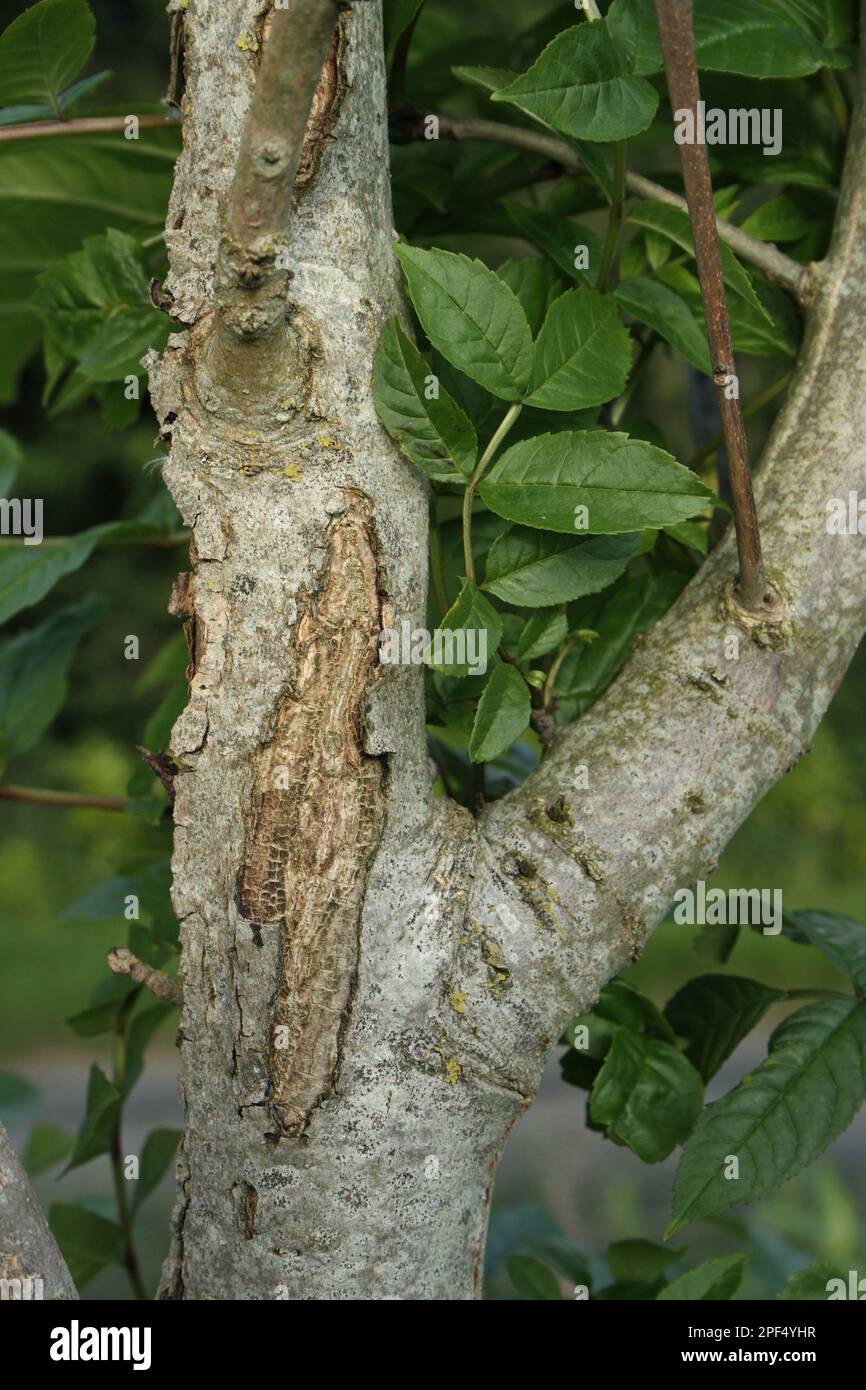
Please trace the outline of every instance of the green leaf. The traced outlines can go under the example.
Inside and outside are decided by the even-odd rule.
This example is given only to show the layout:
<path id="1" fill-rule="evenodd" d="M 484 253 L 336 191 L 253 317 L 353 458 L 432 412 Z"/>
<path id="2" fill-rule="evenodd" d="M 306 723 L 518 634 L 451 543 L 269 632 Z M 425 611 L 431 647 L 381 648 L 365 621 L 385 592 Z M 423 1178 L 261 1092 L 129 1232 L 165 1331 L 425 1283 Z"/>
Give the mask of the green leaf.
<path id="1" fill-rule="evenodd" d="M 515 653 L 519 661 L 526 662 L 547 654 L 559 646 L 566 639 L 568 628 L 566 613 L 561 608 L 541 608 L 529 619 L 523 628 Z"/>
<path id="2" fill-rule="evenodd" d="M 108 605 L 105 600 L 91 596 L 57 612 L 48 620 L 32 630 L 22 632 L 0 647 L 0 762 L 33 747 L 51 723 L 64 703 L 68 687 L 67 676 L 79 639 L 107 615 Z"/>
<path id="3" fill-rule="evenodd" d="M 122 1094 L 105 1075 L 95 1062 L 90 1070 L 85 1113 L 74 1150 L 64 1170 L 64 1174 L 103 1153 L 110 1151 L 113 1132 L 119 1116 L 122 1103 Z"/>
<path id="4" fill-rule="evenodd" d="M 472 582 L 467 580 L 463 584 L 457 599 L 439 623 L 439 632 L 467 633 L 472 632 L 478 634 L 472 640 L 466 639 L 466 655 L 473 649 L 485 663 L 492 660 L 501 640 L 502 632 L 502 619 L 489 601 Z M 469 674 L 470 667 L 478 663 L 454 661 L 446 665 L 434 662 L 435 649 L 432 644 L 426 657 L 427 664 L 449 676 L 463 677 Z"/>
<path id="5" fill-rule="evenodd" d="M 86 236 L 104 232 L 107 225 L 145 236 L 162 230 L 174 161 L 180 143 L 178 130 L 170 127 L 164 130 L 142 130 L 139 141 L 127 141 L 119 135 L 62 137 L 0 142 L 0 194 L 5 212 L 0 225 L 0 399 L 10 399 L 19 373 L 41 336 L 40 322 L 30 303 L 37 273 L 79 247 Z"/>
<path id="6" fill-rule="evenodd" d="M 563 411 L 580 409 L 604 403 L 619 395 L 624 388 L 631 364 L 631 340 L 611 300 L 590 289 L 572 289 L 555 301 L 548 312 L 534 347 L 528 404 L 539 408 Z"/>
<path id="7" fill-rule="evenodd" d="M 390 66 L 398 40 L 414 19 L 421 7 L 423 0 L 384 0 L 383 10 L 384 41 L 387 66 Z"/>
<path id="8" fill-rule="evenodd" d="M 471 65 L 467 66 L 452 66 L 451 71 L 458 80 L 489 94 L 493 93 L 513 82 L 518 75 L 514 70 L 480 65 Z"/>
<path id="9" fill-rule="evenodd" d="M 529 375 L 533 344 L 529 324 L 517 298 L 496 274 L 479 261 L 441 250 L 425 250 L 399 243 L 394 250 L 402 265 L 413 304 L 428 338 L 447 360 L 498 397 L 509 401 L 521 400 Z"/>
<path id="10" fill-rule="evenodd" d="M 694 244 L 689 216 L 685 210 L 661 202 L 649 200 L 630 209 L 626 220 L 634 225 L 662 234 L 686 251 L 689 256 L 694 257 Z M 772 323 L 772 319 L 761 303 L 747 273 L 730 250 L 723 242 L 719 247 L 721 257 L 724 282 L 733 293 L 743 299 Z"/>
<path id="11" fill-rule="evenodd" d="M 97 1036 L 112 1031 L 116 1026 L 119 1009 L 130 990 L 128 988 L 125 992 L 93 1005 L 65 1019 L 66 1025 L 78 1036 L 87 1037 Z"/>
<path id="12" fill-rule="evenodd" d="M 690 1043 L 685 1054 L 701 1074 L 705 1082 L 711 1078 L 772 1005 L 785 998 L 784 992 L 746 978 L 730 975 L 704 975 L 691 980 L 675 994 L 665 1007 L 665 1015 L 677 1035 Z"/>
<path id="13" fill-rule="evenodd" d="M 59 1163 L 69 1154 L 75 1141 L 74 1135 L 69 1131 L 53 1124 L 42 1123 L 32 1126 L 21 1158 L 22 1166 L 31 1177 L 36 1176 Z"/>
<path id="14" fill-rule="evenodd" d="M 673 290 L 653 278 L 642 276 L 621 280 L 614 291 L 614 297 L 624 311 L 640 322 L 653 328 L 690 362 L 707 375 L 712 376 L 706 336 L 697 323 L 689 305 Z"/>
<path id="15" fill-rule="evenodd" d="M 513 201 L 503 200 L 502 205 L 506 211 L 515 233 L 541 250 L 571 279 L 591 287 L 595 283 L 602 256 L 602 244 L 595 233 L 565 217 L 539 210 L 529 208 Z"/>
<path id="16" fill-rule="evenodd" d="M 614 0 L 607 14 L 606 22 L 609 34 L 627 58 L 629 69 L 637 76 L 653 75 L 661 70 L 663 65 L 662 55 L 654 9 L 643 0 Z"/>
<path id="17" fill-rule="evenodd" d="M 494 93 L 491 100 L 511 103 L 558 131 L 573 138 L 598 142 L 621 141 L 648 129 L 658 107 L 658 94 L 648 82 L 629 73 L 627 55 L 612 40 L 604 22 L 572 26 L 557 35 L 528 70 L 508 86 Z"/>
<path id="18" fill-rule="evenodd" d="M 126 376 L 141 374 L 140 358 L 151 348 L 163 349 L 171 328 L 168 318 L 152 304 L 148 290 L 149 276 L 146 258 L 139 244 L 125 233 L 111 228 L 105 235 L 86 238 L 82 247 L 37 277 L 37 289 L 32 301 L 44 324 L 46 337 L 56 351 L 77 362 L 79 371 L 96 382 L 122 381 Z"/>
<path id="19" fill-rule="evenodd" d="M 60 115 L 59 95 L 76 76 L 89 57 L 95 41 L 95 21 L 86 0 L 42 0 L 19 15 L 0 35 L 0 107 L 28 103 L 45 103 Z"/>
<path id="20" fill-rule="evenodd" d="M 495 666 L 483 690 L 476 713 L 469 745 L 470 757 L 474 763 L 490 762 L 506 750 L 528 727 L 531 710 L 529 690 L 521 674 L 512 666 L 502 663 Z"/>
<path id="21" fill-rule="evenodd" d="M 566 283 L 558 268 L 545 257 L 524 257 L 509 260 L 499 267 L 496 273 L 512 291 L 520 302 L 529 323 L 533 337 L 537 335 L 552 304 L 566 290 Z"/>
<path id="22" fill-rule="evenodd" d="M 733 345 L 736 353 L 792 359 L 798 354 L 802 328 L 797 312 L 787 295 L 778 287 L 757 281 L 756 294 L 769 312 L 759 311 L 743 299 L 733 296 L 729 297 L 728 308 Z M 673 288 L 689 306 L 700 334 L 705 334 L 705 323 L 698 279 L 684 265 L 665 265 L 658 273 L 658 279 Z"/>
<path id="23" fill-rule="evenodd" d="M 593 1123 L 604 1127 L 609 1136 L 627 1145 L 646 1163 L 659 1162 L 688 1136 L 701 1111 L 703 1092 L 701 1078 L 688 1060 L 671 1043 L 641 1035 L 619 1026 L 615 1033 L 611 1045 L 590 1095 L 589 1114 Z"/>
<path id="24" fill-rule="evenodd" d="M 169 1166 L 174 1159 L 182 1132 L 175 1129 L 159 1128 L 154 1130 L 148 1135 L 141 1154 L 138 1180 L 135 1185 L 132 1202 L 132 1211 L 136 1212 L 149 1195 L 157 1188 Z"/>
<path id="25" fill-rule="evenodd" d="M 634 636 L 647 631 L 670 608 L 687 581 L 687 574 L 676 571 L 663 571 L 649 576 L 623 578 L 613 589 L 598 600 L 598 609 L 587 617 L 587 624 L 598 631 L 598 637 L 590 646 L 582 645 L 573 650 L 565 660 L 556 683 L 558 695 L 578 699 L 581 709 L 587 708 L 607 687 L 628 656 Z"/>
<path id="26" fill-rule="evenodd" d="M 510 528 L 494 541 L 487 558 L 485 581 L 482 587 L 507 602 L 526 607 L 543 607 L 573 600 L 599 591 L 620 577 L 636 550 L 639 538 L 634 532 L 617 536 L 580 539 L 556 535 L 519 526 Z"/>
<path id="27" fill-rule="evenodd" d="M 673 523 L 693 515 L 707 506 L 713 495 L 692 471 L 682 466 L 666 452 L 641 440 L 630 440 L 627 434 L 599 430 L 547 434 L 514 445 L 495 463 L 479 487 L 480 496 L 489 509 L 506 519 L 547 530 L 573 534 L 580 529 L 592 534 L 614 534 Z"/>
<path id="28" fill-rule="evenodd" d="M 859 992 L 866 993 L 866 924 L 837 913 L 822 911 L 805 911 L 784 914 L 785 927 L 792 927 L 831 960 L 845 974 L 850 978 Z"/>
<path id="29" fill-rule="evenodd" d="M 132 542 L 145 536 L 157 534 L 161 528 L 137 522 L 118 522 L 103 524 L 56 543 L 44 541 L 39 545 L 7 545 L 0 549 L 0 625 L 21 610 L 37 603 L 63 578 L 81 568 L 96 548 L 103 545 Z"/>
<path id="30" fill-rule="evenodd" d="M 76 1285 L 80 1289 L 96 1276 L 107 1265 L 123 1263 L 123 1240 L 119 1226 L 82 1206 L 56 1203 L 52 1205 L 49 1215 L 49 1225 Z"/>
<path id="31" fill-rule="evenodd" d="M 849 1124 L 866 1094 L 866 1005 L 854 999 L 821 1001 L 809 1004 L 785 1020 L 771 1035 L 768 1058 L 726 1096 L 707 1107 L 686 1148 L 677 1174 L 670 1231 L 735 1203 L 753 1201 L 796 1174 L 811 1161 Z M 726 1180 L 725 1169 L 729 1154 L 739 1158 L 739 1180 Z"/>
<path id="32" fill-rule="evenodd" d="M 704 555 L 708 553 L 709 538 L 707 529 L 696 522 L 690 521 L 684 521 L 663 527 L 665 534 L 670 536 L 681 544 L 695 550 Z"/>
<path id="33" fill-rule="evenodd" d="M 0 497 L 8 499 L 23 461 L 21 449 L 16 439 L 4 429 L 0 429 Z"/>
<path id="34" fill-rule="evenodd" d="M 797 1301 L 813 1301 L 826 1300 L 828 1296 L 828 1285 L 831 1280 L 841 1278 L 847 1287 L 849 1272 L 827 1262 L 813 1262 L 788 1278 L 776 1297 L 780 1300 Z"/>
<path id="35" fill-rule="evenodd" d="M 792 195 L 786 193 L 765 202 L 741 223 L 743 231 L 760 240 L 778 243 L 798 240 L 810 230 L 814 219 L 807 214 Z"/>
<path id="36" fill-rule="evenodd" d="M 618 1281 L 654 1284 L 663 1277 L 669 1266 L 677 1261 L 683 1252 L 670 1246 L 664 1247 L 647 1240 L 631 1239 L 612 1243 L 606 1253 L 607 1264 L 613 1278 Z"/>
<path id="37" fill-rule="evenodd" d="M 723 7 L 711 0 L 696 0 L 694 22 L 698 68 L 760 78 L 790 78 L 806 76 L 825 66 L 847 67 L 847 59 L 821 44 L 797 16 L 788 0 L 727 0 Z"/>
<path id="38" fill-rule="evenodd" d="M 176 1007 L 170 1003 L 160 1002 L 135 1014 L 127 1032 L 125 1063 L 122 1086 L 124 1098 L 128 1096 L 143 1071 L 145 1052 L 154 1034 L 167 1018 L 176 1015 Z"/>
<path id="39" fill-rule="evenodd" d="M 474 427 L 462 409 L 440 383 L 394 317 L 386 325 L 379 343 L 373 367 L 373 390 L 376 409 L 383 424 L 410 460 L 434 480 L 454 482 L 470 476 L 477 457 L 477 440 Z"/>
<path id="40" fill-rule="evenodd" d="M 707 1262 L 687 1272 L 663 1288 L 657 1296 L 658 1301 L 731 1300 L 737 1292 L 745 1275 L 746 1257 L 742 1254 L 735 1254 Z"/>
<path id="41" fill-rule="evenodd" d="M 514 1254 L 507 1257 L 506 1264 L 509 1277 L 516 1290 L 523 1298 L 531 1300 L 560 1300 L 562 1296 L 557 1277 L 549 1267 L 532 1256 Z"/>

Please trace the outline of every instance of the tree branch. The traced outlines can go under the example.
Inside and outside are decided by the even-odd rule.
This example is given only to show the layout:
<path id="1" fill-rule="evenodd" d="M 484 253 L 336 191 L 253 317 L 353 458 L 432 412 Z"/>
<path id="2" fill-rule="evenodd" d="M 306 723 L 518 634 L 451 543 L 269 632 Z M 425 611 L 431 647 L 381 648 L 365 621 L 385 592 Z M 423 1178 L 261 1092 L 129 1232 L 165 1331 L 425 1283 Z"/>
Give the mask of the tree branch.
<path id="1" fill-rule="evenodd" d="M 288 237 L 292 194 L 301 161 L 308 120 L 341 6 L 340 0 L 294 0 L 290 8 L 274 10 L 250 108 L 244 127 L 233 183 L 229 195 L 218 259 L 215 286 L 217 328 L 210 371 L 211 380 L 235 383 L 242 379 L 247 400 L 270 400 L 274 386 L 262 396 L 278 367 L 273 355 L 285 356 L 287 344 L 285 325 L 289 268 L 281 257 L 279 243 Z"/>
<path id="2" fill-rule="evenodd" d="M 862 537 L 828 533 L 828 502 L 862 488 L 866 406 L 862 383 L 866 365 L 866 202 L 866 110 L 861 99 L 852 127 L 832 246 L 822 266 L 798 369 L 775 426 L 757 480 L 767 574 L 785 601 L 782 621 L 772 623 L 745 613 L 727 579 L 733 560 L 733 537 L 725 537 L 664 619 L 644 639 L 609 692 L 575 725 L 563 731 L 539 768 L 523 785 L 491 808 L 480 828 L 489 848 L 489 869 L 476 890 L 480 910 L 493 901 L 513 973 L 528 982 L 516 997 L 511 1049 L 541 1034 L 553 1038 L 571 1011 L 589 1005 L 604 982 L 638 956 L 650 929 L 666 910 L 676 890 L 710 874 L 722 849 L 765 793 L 805 753 L 866 626 L 866 575 L 862 563 Z M 527 911 L 549 931 L 527 932 Z M 531 979 L 544 981 L 534 998 Z"/>
<path id="3" fill-rule="evenodd" d="M 0 1280 L 20 1281 L 20 1287 L 13 1285 L 18 1298 L 69 1301 L 78 1299 L 77 1291 L 27 1176 L 14 1153 L 4 1127 L 0 1123 Z"/>
<path id="4" fill-rule="evenodd" d="M 444 113 L 437 113 L 440 132 L 455 140 L 471 140 L 504 144 L 542 155 L 572 173 L 586 172 L 579 157 L 566 141 L 545 133 L 486 119 L 457 117 Z M 798 264 L 772 244 L 760 241 L 725 219 L 716 217 L 717 234 L 743 259 L 763 270 L 769 278 L 779 283 L 795 297 L 801 305 L 808 308 L 813 292 L 813 267 Z M 630 192 L 642 198 L 661 201 L 688 212 L 686 199 L 643 175 L 629 171 L 626 175 L 626 186 Z M 413 122 L 412 128 L 423 129 L 423 122 Z"/>
<path id="5" fill-rule="evenodd" d="M 129 118 L 124 116 L 84 117 L 75 119 L 38 122 L 0 127 L 0 142 L 43 137 L 86 135 L 123 131 Z M 140 129 L 155 129 L 178 126 L 182 123 L 181 116 L 143 115 L 136 118 Z"/>
<path id="6" fill-rule="evenodd" d="M 130 800 L 123 798 L 36 788 L 31 788 L 8 784 L 0 786 L 0 798 L 39 805 L 60 807 L 68 809 L 80 808 L 124 812 L 135 803 Z"/>
<path id="7" fill-rule="evenodd" d="M 710 357 L 725 440 L 738 552 L 739 570 L 738 591 L 743 604 L 754 614 L 773 606 L 775 597 L 765 577 L 745 429 L 740 401 L 715 216 L 712 185 L 706 146 L 701 140 L 681 144 L 680 153 L 702 298 Z M 672 111 L 692 111 L 696 121 L 700 98 L 693 29 L 693 0 L 654 0 Z"/>
<path id="8" fill-rule="evenodd" d="M 110 970 L 116 974 L 127 974 L 136 984 L 141 984 L 160 1000 L 180 1006 L 182 1002 L 182 987 L 180 982 L 146 964 L 134 955 L 132 951 L 124 947 L 115 947 L 108 953 L 107 962 Z"/>

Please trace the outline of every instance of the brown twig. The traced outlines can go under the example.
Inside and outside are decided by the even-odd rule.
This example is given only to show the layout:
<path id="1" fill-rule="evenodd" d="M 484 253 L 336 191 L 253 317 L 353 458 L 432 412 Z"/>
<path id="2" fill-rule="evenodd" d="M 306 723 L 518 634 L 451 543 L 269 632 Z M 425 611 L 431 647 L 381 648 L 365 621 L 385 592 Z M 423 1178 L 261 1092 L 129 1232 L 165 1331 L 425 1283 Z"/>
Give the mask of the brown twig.
<path id="1" fill-rule="evenodd" d="M 0 142 L 32 138 L 97 134 L 124 130 L 129 117 L 124 116 L 109 116 L 38 122 L 0 127 Z M 143 115 L 137 117 L 139 129 L 175 127 L 181 124 L 181 116 Z"/>
<path id="2" fill-rule="evenodd" d="M 706 323 L 709 348 L 727 450 L 740 570 L 737 595 L 745 609 L 762 613 L 775 604 L 765 576 L 743 416 L 741 410 L 731 338 L 708 158 L 705 143 L 697 141 L 680 145 L 681 160 Z M 696 120 L 700 96 L 693 29 L 693 0 L 654 0 L 672 111 L 691 110 Z"/>
<path id="3" fill-rule="evenodd" d="M 127 974 L 136 983 L 142 985 L 162 1001 L 178 1005 L 182 1003 L 182 986 L 178 981 L 157 970 L 138 959 L 127 947 L 115 947 L 110 950 L 107 956 L 107 962 L 111 971 L 118 974 Z"/>
<path id="4" fill-rule="evenodd" d="M 568 173 L 583 173 L 585 169 L 577 153 L 566 141 L 547 133 L 479 118 L 463 118 L 440 112 L 436 113 L 440 134 L 456 141 L 465 140 L 503 144 L 544 156 Z M 790 258 L 772 244 L 760 241 L 725 219 L 715 218 L 718 234 L 738 256 L 759 268 L 788 291 L 805 307 L 811 302 L 811 274 L 809 269 Z M 683 211 L 689 211 L 684 198 L 643 175 L 628 170 L 626 174 L 626 186 L 629 192 L 645 199 L 662 201 Z M 413 135 L 423 136 L 424 112 L 396 113 L 396 122 Z"/>
<path id="5" fill-rule="evenodd" d="M 123 798 L 25 787 L 7 784 L 0 787 L 0 798 L 21 802 L 72 809 L 78 808 L 93 809 L 116 812 L 124 812 L 134 805 L 133 801 Z"/>

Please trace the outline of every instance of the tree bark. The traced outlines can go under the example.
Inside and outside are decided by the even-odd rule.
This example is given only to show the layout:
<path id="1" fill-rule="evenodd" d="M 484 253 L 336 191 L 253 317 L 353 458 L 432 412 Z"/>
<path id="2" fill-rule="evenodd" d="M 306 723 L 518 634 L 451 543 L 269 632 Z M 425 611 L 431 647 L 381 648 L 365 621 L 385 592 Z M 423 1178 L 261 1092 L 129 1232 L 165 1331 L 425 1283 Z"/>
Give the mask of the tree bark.
<path id="1" fill-rule="evenodd" d="M 402 308 L 393 257 L 380 3 L 359 3 L 341 19 L 314 105 L 286 243 L 289 283 L 281 358 L 263 370 L 262 333 L 238 314 L 233 371 L 220 375 L 213 279 L 268 7 L 259 0 L 200 0 L 184 14 L 187 73 L 184 138 L 167 225 L 174 313 L 187 327 L 151 365 L 151 396 L 170 455 L 165 479 L 193 536 L 189 593 L 190 703 L 173 730 L 176 777 L 174 899 L 184 941 L 181 1087 L 187 1112 L 172 1244 L 160 1296 L 195 1299 L 460 1299 L 478 1297 L 491 1181 L 508 1132 L 529 1101 L 563 1021 L 636 953 L 678 886 L 703 873 L 758 798 L 805 748 L 863 629 L 864 582 L 857 539 L 825 535 L 823 499 L 857 485 L 866 408 L 861 391 L 866 242 L 862 204 L 866 133 L 858 116 L 833 254 L 824 270 L 800 371 L 762 470 L 759 498 L 770 577 L 785 600 L 784 623 L 756 625 L 734 604 L 730 542 L 709 561 L 603 702 L 555 744 L 539 771 L 480 822 L 429 791 L 420 668 L 376 665 L 376 636 L 383 625 L 425 625 L 427 488 L 378 427 L 370 392 L 371 360 L 383 321 Z M 729 629 L 741 635 L 740 661 L 725 663 L 720 644 Z M 589 791 L 575 791 L 574 764 L 589 766 Z"/>
<path id="2" fill-rule="evenodd" d="M 68 1269 L 46 1221 L 35 1193 L 11 1146 L 4 1126 L 0 1123 L 0 1285 L 0 1296 L 5 1300 L 77 1300 L 78 1295 Z"/>

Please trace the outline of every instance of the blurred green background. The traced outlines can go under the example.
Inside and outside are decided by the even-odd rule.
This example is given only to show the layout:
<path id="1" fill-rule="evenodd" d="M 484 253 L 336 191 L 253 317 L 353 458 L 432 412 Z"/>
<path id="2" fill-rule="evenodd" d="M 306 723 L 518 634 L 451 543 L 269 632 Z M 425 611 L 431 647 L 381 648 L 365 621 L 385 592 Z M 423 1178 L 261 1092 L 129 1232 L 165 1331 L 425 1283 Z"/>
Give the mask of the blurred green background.
<path id="1" fill-rule="evenodd" d="M 67 906 L 112 875 L 136 853 L 153 853 L 155 831 L 137 817 L 96 811 L 43 808 L 0 801 L 0 1070 L 32 1079 L 42 1094 L 6 1111 L 14 1141 L 20 1144 L 34 1119 L 77 1127 L 90 1060 L 106 1061 L 104 1040 L 73 1037 L 63 1020 L 84 1007 L 105 972 L 105 952 L 124 937 L 123 922 L 64 919 Z M 121 796 L 141 763 L 135 748 L 162 692 L 142 675 L 179 626 L 165 611 L 173 579 L 186 562 L 186 551 L 133 547 L 98 553 L 58 590 L 64 602 L 94 590 L 110 597 L 111 619 L 82 642 L 73 669 L 70 696 L 49 737 L 6 771 L 10 783 Z M 759 806 L 723 855 L 714 885 L 781 887 L 786 908 L 827 908 L 866 920 L 866 739 L 863 720 L 866 651 L 860 650 L 808 755 Z M 625 1235 L 660 1239 L 669 1209 L 672 1162 L 651 1169 L 583 1128 L 583 1095 L 560 1083 L 554 1059 L 537 1102 L 510 1143 L 497 1185 L 490 1248 L 490 1296 L 510 1296 L 501 1261 L 530 1233 L 552 1222 L 594 1252 Z M 155 428 L 144 409 L 140 424 L 123 434 L 107 433 L 95 404 L 46 419 L 41 407 L 42 367 L 34 360 L 2 424 L 21 440 L 26 458 L 19 493 L 44 498 L 47 531 L 65 534 L 139 512 L 159 486 Z M 752 1253 L 747 1295 L 768 1297 L 791 1271 L 813 1257 L 863 1263 L 865 1135 L 862 1115 L 829 1156 L 760 1207 L 716 1223 L 705 1222 L 684 1234 L 690 1261 L 749 1242 Z M 787 986 L 842 985 L 831 966 L 813 950 L 746 932 L 726 965 L 710 964 L 696 952 L 695 929 L 665 923 L 628 977 L 661 1004 L 689 976 L 717 968 Z M 162 3 L 140 0 L 120 8 L 105 0 L 92 0 L 100 35 L 92 68 L 110 66 L 115 71 L 105 101 L 158 101 L 166 84 L 167 27 Z M 420 48 L 408 72 L 440 98 L 451 89 L 433 59 L 461 24 L 474 28 L 463 62 L 483 61 L 484 35 L 503 24 L 501 7 L 491 0 L 468 14 L 465 5 L 437 0 L 419 27 Z M 658 350 L 635 403 L 635 412 L 655 422 L 679 456 L 687 459 L 700 445 L 690 421 L 690 375 L 666 350 Z M 179 1124 L 172 1029 L 165 1025 L 154 1044 L 147 1071 L 131 1102 L 126 1140 L 130 1152 L 153 1124 Z M 100 1159 L 57 1183 L 56 1169 L 38 1178 L 38 1191 L 47 1202 L 85 1196 L 110 1213 L 108 1162 Z M 146 1280 L 153 1287 L 167 1240 L 170 1178 L 146 1207 L 140 1226 Z M 779 375 L 779 364 L 751 358 L 742 371 L 746 401 Z M 726 1087 L 762 1055 L 763 1036 L 744 1043 L 723 1075 Z M 128 1297 L 124 1274 L 112 1269 L 88 1286 L 87 1297 Z M 468 248 L 496 264 L 527 247 L 476 238 Z M 773 414 L 764 412 L 749 427 L 756 454 Z M 56 594 L 23 616 L 22 627 L 45 616 L 58 601 Z M 540 2 L 521 6 L 520 27 L 553 8 Z M 141 660 L 124 660 L 124 637 L 139 636 Z M 449 104 L 455 109 L 467 99 L 455 90 Z M 3 24 L 21 8 L 2 6 Z"/>

